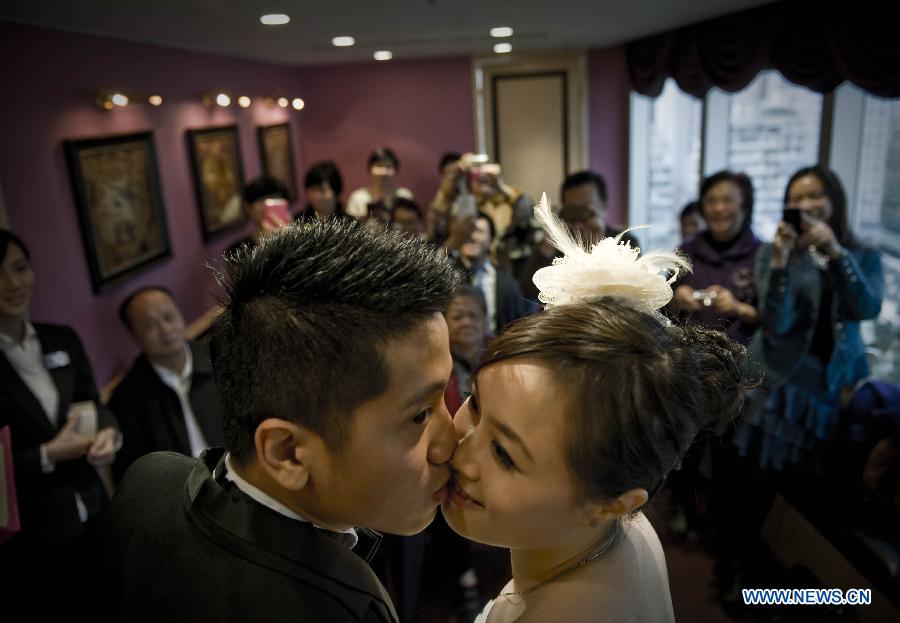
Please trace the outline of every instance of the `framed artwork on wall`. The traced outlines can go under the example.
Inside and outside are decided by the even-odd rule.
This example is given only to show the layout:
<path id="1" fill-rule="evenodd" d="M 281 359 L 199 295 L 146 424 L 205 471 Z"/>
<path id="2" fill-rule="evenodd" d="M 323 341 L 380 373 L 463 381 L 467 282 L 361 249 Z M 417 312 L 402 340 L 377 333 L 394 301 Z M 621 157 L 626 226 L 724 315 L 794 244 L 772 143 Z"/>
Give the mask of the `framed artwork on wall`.
<path id="1" fill-rule="evenodd" d="M 171 251 L 152 132 L 64 141 L 65 148 L 94 292 L 99 293 L 139 271 L 171 255 Z"/>
<path id="2" fill-rule="evenodd" d="M 187 131 L 188 145 L 204 240 L 208 240 L 214 235 L 234 228 L 244 224 L 246 220 L 243 208 L 243 197 L 244 179 L 237 126 L 228 126 L 191 130 Z"/>
<path id="3" fill-rule="evenodd" d="M 297 190 L 292 145 L 291 125 L 288 123 L 258 127 L 258 137 L 264 173 L 278 180 L 287 188 L 290 201 L 297 200 Z"/>

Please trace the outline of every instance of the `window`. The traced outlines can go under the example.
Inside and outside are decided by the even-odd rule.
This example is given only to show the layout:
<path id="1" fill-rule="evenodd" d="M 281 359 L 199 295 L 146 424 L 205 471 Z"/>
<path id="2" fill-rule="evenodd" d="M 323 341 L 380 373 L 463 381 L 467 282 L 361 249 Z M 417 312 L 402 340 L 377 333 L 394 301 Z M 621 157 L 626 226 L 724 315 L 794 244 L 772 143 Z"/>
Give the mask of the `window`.
<path id="1" fill-rule="evenodd" d="M 709 175 L 725 168 L 748 173 L 754 184 L 754 230 L 762 239 L 771 239 L 780 216 L 786 182 L 793 172 L 818 160 L 823 97 L 816 93 L 788 82 L 776 71 L 761 72 L 743 91 L 731 94 L 713 88 L 703 102 L 681 92 L 674 80 L 668 79 L 659 98 L 649 98 L 633 94 L 631 99 L 630 224 L 653 226 L 638 233 L 646 249 L 674 248 L 680 243 L 678 215 L 685 203 L 697 199 L 702 159 L 703 175 Z"/>
<path id="2" fill-rule="evenodd" d="M 900 256 L 900 101 L 883 99 L 865 95 L 864 101 L 855 198 L 850 197 L 857 232 L 878 246 L 896 256 Z"/>
<path id="3" fill-rule="evenodd" d="M 751 178 L 754 188 L 754 230 L 763 240 L 770 240 L 780 220 L 785 186 L 791 174 L 798 169 L 815 163 L 818 159 L 823 97 L 821 95 L 788 82 L 776 71 L 761 72 L 743 91 L 729 95 L 715 88 L 707 99 L 707 138 L 719 135 L 717 140 L 707 141 L 710 147 L 704 154 L 704 174 L 708 175 L 725 168 L 746 173 Z"/>
<path id="4" fill-rule="evenodd" d="M 878 319 L 863 326 L 864 339 L 869 346 L 874 376 L 900 381 L 900 100 L 887 100 L 863 94 L 853 88 L 857 97 L 862 97 L 858 156 L 855 160 L 855 192 L 847 197 L 855 232 L 862 240 L 878 248 L 882 253 L 885 282 L 885 290 L 881 313 Z"/>
<path id="5" fill-rule="evenodd" d="M 700 180 L 702 101 L 682 93 L 673 80 L 668 79 L 659 98 L 654 98 L 632 95 L 632 116 L 640 115 L 644 132 L 632 133 L 631 142 L 630 225 L 650 225 L 650 228 L 636 231 L 645 249 L 673 249 L 680 243 L 678 215 L 685 204 L 696 199 Z M 644 166 L 635 166 L 639 161 Z"/>
<path id="6" fill-rule="evenodd" d="M 753 181 L 755 193 L 754 230 L 764 240 L 770 240 L 780 216 L 785 186 L 793 171 L 823 159 L 837 172 L 847 191 L 849 215 L 855 234 L 881 251 L 885 274 L 884 301 L 879 319 L 863 324 L 863 336 L 869 348 L 873 376 L 900 382 L 900 100 L 888 100 L 870 96 L 846 83 L 835 92 L 831 117 L 823 120 L 823 96 L 788 82 L 776 71 L 763 72 L 744 90 L 731 94 L 714 88 L 702 102 L 681 92 L 673 80 L 668 80 L 662 94 L 656 99 L 631 95 L 630 225 L 650 224 L 653 228 L 637 232 L 646 250 L 673 248 L 679 244 L 677 215 L 684 203 L 695 198 L 702 171 L 705 176 L 726 168 L 747 173 Z M 820 149 L 822 127 L 829 128 L 825 150 Z"/>

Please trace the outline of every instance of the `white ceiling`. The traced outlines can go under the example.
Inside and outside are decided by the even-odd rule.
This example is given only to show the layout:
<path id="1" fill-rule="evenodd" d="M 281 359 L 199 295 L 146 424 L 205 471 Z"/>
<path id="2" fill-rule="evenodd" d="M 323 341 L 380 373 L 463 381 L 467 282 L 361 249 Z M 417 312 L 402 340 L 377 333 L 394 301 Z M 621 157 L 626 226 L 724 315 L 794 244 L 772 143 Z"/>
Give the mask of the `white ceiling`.
<path id="1" fill-rule="evenodd" d="M 511 26 L 516 32 L 510 40 L 514 53 L 610 46 L 768 3 L 767 0 L 341 0 L 174 0 L 0 0 L 0 18 L 39 26 L 290 65 L 336 63 L 371 60 L 374 50 L 391 49 L 395 59 L 492 54 L 493 41 L 488 32 L 492 26 Z M 263 26 L 258 20 L 263 13 L 287 13 L 292 21 L 284 26 Z M 335 35 L 352 35 L 358 43 L 352 48 L 334 48 L 329 41 Z"/>

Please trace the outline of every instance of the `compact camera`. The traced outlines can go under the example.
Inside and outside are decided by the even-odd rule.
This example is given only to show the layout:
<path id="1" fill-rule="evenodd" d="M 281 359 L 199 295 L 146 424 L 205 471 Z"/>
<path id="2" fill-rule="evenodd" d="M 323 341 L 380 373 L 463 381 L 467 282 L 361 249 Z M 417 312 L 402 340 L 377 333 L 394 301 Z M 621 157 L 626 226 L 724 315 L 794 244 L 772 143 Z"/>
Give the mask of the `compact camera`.
<path id="1" fill-rule="evenodd" d="M 716 298 L 717 294 L 716 291 L 709 289 L 702 289 L 700 290 L 694 290 L 692 295 L 695 300 L 700 300 L 705 307 L 709 307 L 712 305 L 712 301 Z"/>

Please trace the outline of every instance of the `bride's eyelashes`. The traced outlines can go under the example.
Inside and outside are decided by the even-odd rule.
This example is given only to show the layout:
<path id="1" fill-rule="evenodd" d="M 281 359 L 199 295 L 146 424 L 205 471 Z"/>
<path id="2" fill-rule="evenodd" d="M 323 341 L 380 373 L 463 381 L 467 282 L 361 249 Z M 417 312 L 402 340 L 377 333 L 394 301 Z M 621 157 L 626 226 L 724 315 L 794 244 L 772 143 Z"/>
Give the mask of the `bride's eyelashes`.
<path id="1" fill-rule="evenodd" d="M 507 471 L 512 471 L 516 469 L 516 466 L 509 454 L 496 440 L 491 440 L 491 446 L 492 454 L 500 467 Z M 468 396 L 468 405 L 472 416 L 473 424 L 478 422 L 480 418 L 478 401 L 474 392 Z"/>
<path id="2" fill-rule="evenodd" d="M 471 414 L 473 423 L 477 423 L 480 418 L 479 407 L 476 395 L 473 393 L 468 396 L 468 404 Z"/>
<path id="3" fill-rule="evenodd" d="M 504 469 L 508 471 L 512 471 L 516 469 L 516 465 L 512 460 L 510 456 L 500 444 L 495 440 L 491 441 L 492 448 L 492 452 L 499 465 Z"/>

